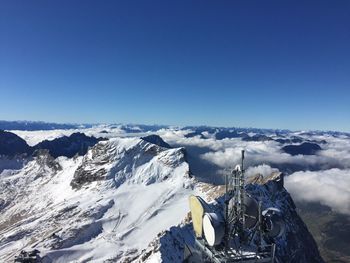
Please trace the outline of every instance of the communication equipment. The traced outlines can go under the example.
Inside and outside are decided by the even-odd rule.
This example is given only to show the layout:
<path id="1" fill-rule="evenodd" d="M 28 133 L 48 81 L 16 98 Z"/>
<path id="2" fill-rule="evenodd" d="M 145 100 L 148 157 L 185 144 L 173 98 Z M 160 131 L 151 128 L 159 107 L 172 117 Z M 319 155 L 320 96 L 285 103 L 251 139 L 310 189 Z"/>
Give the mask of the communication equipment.
<path id="1" fill-rule="evenodd" d="M 189 199 L 191 214 L 192 218 L 192 222 L 194 231 L 197 238 L 201 238 L 202 237 L 203 227 L 203 218 L 205 211 L 205 207 L 204 209 L 205 203 L 205 201 L 201 198 L 198 196 L 191 195 Z"/>
<path id="2" fill-rule="evenodd" d="M 268 208 L 262 212 L 263 218 L 263 224 L 265 229 L 264 230 L 267 235 L 272 238 L 276 238 L 281 236 L 284 233 L 285 229 L 285 224 L 282 219 L 280 210 L 275 208 Z"/>
<path id="3" fill-rule="evenodd" d="M 203 226 L 204 236 L 209 246 L 212 246 L 219 245 L 222 241 L 225 234 L 225 226 L 224 219 L 220 217 L 217 213 L 205 213 L 204 217 L 203 218 Z"/>
<path id="4" fill-rule="evenodd" d="M 249 195 L 246 193 L 243 198 L 243 203 L 242 208 L 244 212 L 243 212 L 245 227 L 249 229 L 250 229 L 254 228 L 257 224 L 259 219 L 259 207 L 258 202 Z M 234 210 L 235 200 L 233 197 L 229 202 L 229 210 L 233 211 Z"/>
<path id="5" fill-rule="evenodd" d="M 285 230 L 285 226 L 279 210 L 275 208 L 268 208 L 262 212 L 261 209 L 262 204 L 247 193 L 245 189 L 244 166 L 244 150 L 242 153 L 241 164 L 236 166 L 231 175 L 226 175 L 225 180 L 225 184 L 226 190 L 224 198 L 224 207 L 223 211 L 213 211 L 207 203 L 201 198 L 197 196 L 190 196 L 190 206 L 195 237 L 195 250 L 191 255 L 202 255 L 197 261 L 193 258 L 188 260 L 188 262 L 214 262 L 218 263 L 227 262 L 274 262 L 275 258 L 275 244 L 272 240 L 281 236 Z M 264 236 L 272 242 L 266 244 L 262 242 Z"/>

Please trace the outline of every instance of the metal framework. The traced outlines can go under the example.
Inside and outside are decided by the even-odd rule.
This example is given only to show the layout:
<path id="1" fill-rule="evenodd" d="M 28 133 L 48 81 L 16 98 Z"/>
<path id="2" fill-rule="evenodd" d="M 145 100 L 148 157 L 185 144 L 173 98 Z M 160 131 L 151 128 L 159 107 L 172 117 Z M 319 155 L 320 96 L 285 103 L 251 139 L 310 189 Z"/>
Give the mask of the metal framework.
<path id="1" fill-rule="evenodd" d="M 217 263 L 236 262 L 252 263 L 255 262 L 275 262 L 275 244 L 262 245 L 262 237 L 263 231 L 262 227 L 261 208 L 261 203 L 258 204 L 258 220 L 254 228 L 248 229 L 246 225 L 246 219 L 249 215 L 246 214 L 245 199 L 247 195 L 245 190 L 244 165 L 244 152 L 242 149 L 241 156 L 241 165 L 237 165 L 230 175 L 225 176 L 226 193 L 225 194 L 225 232 L 223 244 L 213 247 L 208 245 L 204 238 L 196 238 L 195 245 L 201 252 L 203 257 L 203 262 L 213 262 Z"/>
<path id="2" fill-rule="evenodd" d="M 260 247 L 261 249 L 258 253 L 258 251 L 243 252 L 241 248 L 237 250 L 233 248 L 229 248 L 228 250 L 224 249 L 217 248 L 211 247 L 207 245 L 204 239 L 196 239 L 195 242 L 196 247 L 200 250 L 203 254 L 202 262 L 227 263 L 241 262 L 244 263 L 255 263 L 274 262 L 275 244 L 266 245 Z"/>

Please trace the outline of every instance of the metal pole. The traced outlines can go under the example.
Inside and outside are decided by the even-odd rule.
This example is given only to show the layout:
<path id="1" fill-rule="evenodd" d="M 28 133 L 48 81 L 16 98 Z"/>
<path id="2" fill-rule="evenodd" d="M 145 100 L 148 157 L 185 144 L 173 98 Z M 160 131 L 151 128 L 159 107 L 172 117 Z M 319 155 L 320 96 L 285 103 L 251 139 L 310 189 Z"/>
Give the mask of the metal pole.
<path id="1" fill-rule="evenodd" d="M 225 253 L 227 253 L 228 249 L 228 238 L 229 240 L 228 233 L 228 202 L 229 202 L 228 197 L 228 175 L 226 172 L 225 179 L 226 190 L 225 199 Z"/>
<path id="2" fill-rule="evenodd" d="M 242 150 L 241 153 L 241 165 L 240 182 L 240 205 L 241 213 L 242 225 L 243 229 L 241 230 L 244 230 L 245 226 L 245 219 L 244 214 L 245 216 L 244 198 L 244 191 L 245 193 L 244 184 L 244 150 Z"/>
<path id="3" fill-rule="evenodd" d="M 262 203 L 263 202 L 259 201 L 258 211 L 259 215 L 259 249 L 261 248 L 262 242 L 262 219 L 261 215 Z"/>
<path id="4" fill-rule="evenodd" d="M 276 247 L 275 246 L 275 242 L 274 244 L 273 242 L 272 246 L 271 250 L 272 248 L 272 253 L 271 262 L 274 263 L 275 261 L 275 251 Z"/>

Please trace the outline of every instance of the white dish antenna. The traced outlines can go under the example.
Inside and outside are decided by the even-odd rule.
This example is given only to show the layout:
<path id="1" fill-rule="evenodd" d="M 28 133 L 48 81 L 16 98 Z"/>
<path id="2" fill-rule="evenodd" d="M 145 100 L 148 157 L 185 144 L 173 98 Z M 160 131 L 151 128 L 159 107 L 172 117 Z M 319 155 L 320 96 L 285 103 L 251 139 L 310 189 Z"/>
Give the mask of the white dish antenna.
<path id="1" fill-rule="evenodd" d="M 214 213 L 205 213 L 204 217 L 203 218 L 203 228 L 204 236 L 209 246 L 213 246 L 217 245 L 221 243 L 225 233 L 225 226 L 224 221 L 218 214 Z"/>

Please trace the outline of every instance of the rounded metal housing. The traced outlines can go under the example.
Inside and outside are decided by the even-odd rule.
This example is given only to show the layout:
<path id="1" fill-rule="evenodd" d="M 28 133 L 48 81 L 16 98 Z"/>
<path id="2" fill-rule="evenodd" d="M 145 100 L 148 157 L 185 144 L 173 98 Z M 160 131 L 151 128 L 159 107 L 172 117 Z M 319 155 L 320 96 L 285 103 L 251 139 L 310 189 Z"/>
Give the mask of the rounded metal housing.
<path id="1" fill-rule="evenodd" d="M 214 213 L 205 213 L 203 219 L 203 228 L 204 236 L 209 246 L 215 246 L 221 243 L 223 239 L 225 232 L 225 226 L 224 221 L 218 214 Z"/>

